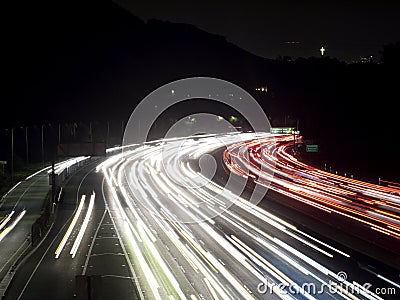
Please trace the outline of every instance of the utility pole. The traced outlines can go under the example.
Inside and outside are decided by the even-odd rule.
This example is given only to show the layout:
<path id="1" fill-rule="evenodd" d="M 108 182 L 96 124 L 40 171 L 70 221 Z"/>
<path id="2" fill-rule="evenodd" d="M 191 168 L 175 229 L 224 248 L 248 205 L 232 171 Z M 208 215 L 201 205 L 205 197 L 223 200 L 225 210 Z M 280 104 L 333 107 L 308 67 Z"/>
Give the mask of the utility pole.
<path id="1" fill-rule="evenodd" d="M 41 130 L 41 147 L 42 163 L 42 167 L 44 167 L 44 126 L 42 123 Z"/>
<path id="2" fill-rule="evenodd" d="M 26 125 L 25 130 L 25 135 L 26 151 L 26 162 L 27 166 L 29 162 L 29 153 L 28 148 L 29 150 L 28 139 L 28 128 Z"/>
<path id="3" fill-rule="evenodd" d="M 14 181 L 14 128 L 12 128 L 11 131 L 11 183 L 15 182 Z"/>
<path id="4" fill-rule="evenodd" d="M 90 142 L 93 143 L 93 139 L 92 128 L 92 122 L 89 123 L 89 128 Z"/>
<path id="5" fill-rule="evenodd" d="M 52 165 L 52 194 L 50 204 L 50 208 L 49 212 L 53 214 L 54 212 L 55 195 L 56 191 L 55 182 L 55 161 L 54 156 L 53 154 Z"/>
<path id="6" fill-rule="evenodd" d="M 73 139 L 75 143 L 76 140 L 76 129 L 77 125 L 74 121 L 73 126 Z"/>
<path id="7" fill-rule="evenodd" d="M 51 141 L 52 147 L 51 151 L 52 153 L 52 157 L 51 168 L 52 172 L 51 181 L 52 188 L 50 204 L 49 211 L 50 214 L 54 214 L 54 208 L 56 196 L 57 188 L 56 189 L 55 170 L 55 161 L 57 153 L 57 137 L 53 130 L 53 132 Z M 60 132 L 59 130 L 58 139 L 58 144 L 60 140 Z M 60 125 L 59 128 L 60 130 Z"/>
<path id="8" fill-rule="evenodd" d="M 121 146 L 123 142 L 124 128 L 124 122 L 125 121 L 121 120 Z"/>
<path id="9" fill-rule="evenodd" d="M 110 146 L 109 143 L 110 126 L 110 122 L 108 120 L 107 123 L 107 132 L 106 145 L 109 147 Z"/>
<path id="10" fill-rule="evenodd" d="M 58 144 L 62 143 L 61 142 L 61 125 L 59 122 L 58 127 Z"/>

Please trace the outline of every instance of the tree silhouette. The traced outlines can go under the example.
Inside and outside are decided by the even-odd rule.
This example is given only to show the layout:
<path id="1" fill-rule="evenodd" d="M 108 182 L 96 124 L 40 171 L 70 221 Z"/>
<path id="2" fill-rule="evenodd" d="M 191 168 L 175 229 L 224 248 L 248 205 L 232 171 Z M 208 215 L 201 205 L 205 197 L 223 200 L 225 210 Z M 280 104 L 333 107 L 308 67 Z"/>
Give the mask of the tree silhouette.
<path id="1" fill-rule="evenodd" d="M 393 43 L 391 43 L 384 45 L 382 51 L 380 51 L 381 57 L 381 62 L 386 65 L 399 66 L 400 64 L 400 41 Z"/>

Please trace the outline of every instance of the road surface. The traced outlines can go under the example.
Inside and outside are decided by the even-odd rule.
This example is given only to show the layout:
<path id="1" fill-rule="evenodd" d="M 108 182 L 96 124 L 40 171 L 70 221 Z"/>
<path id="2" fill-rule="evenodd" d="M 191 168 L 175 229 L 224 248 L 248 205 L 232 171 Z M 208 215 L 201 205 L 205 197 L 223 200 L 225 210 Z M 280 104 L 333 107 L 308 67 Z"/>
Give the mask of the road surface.
<path id="1" fill-rule="evenodd" d="M 261 204 L 268 196 L 258 205 L 244 198 L 236 188 L 240 182 L 239 177 L 245 179 L 248 193 L 248 176 L 258 173 L 246 171 L 246 164 L 251 163 L 263 170 L 262 161 L 256 163 L 251 160 L 263 151 L 272 151 L 272 157 L 285 156 L 284 137 L 262 134 L 244 133 L 242 134 L 207 135 L 184 139 L 169 139 L 124 148 L 123 152 L 96 161 L 77 172 L 66 184 L 64 199 L 57 209 L 56 221 L 47 238 L 17 274 L 6 299 L 69 299 L 81 296 L 80 276 L 77 280 L 75 275 L 89 275 L 94 290 L 92 295 L 101 294 L 108 299 L 346 299 L 394 299 L 400 294 L 398 280 L 360 265 L 348 248 L 305 230 Z M 223 147 L 228 147 L 223 157 L 233 176 L 226 186 L 220 185 L 219 177 L 228 176 L 213 160 L 213 155 Z M 274 178 L 284 178 L 277 173 L 272 179 L 266 177 L 261 184 L 274 188 Z M 308 188 L 301 172 L 291 182 Z M 248 152 L 252 158 L 245 157 L 243 144 L 251 143 Z M 270 165 L 276 171 L 281 171 L 278 159 Z M 376 217 L 374 226 L 383 226 Z M 282 195 L 289 200 L 293 201 L 291 195 Z M 333 197 L 331 190 L 326 197 Z M 80 244 L 72 251 L 78 240 Z M 373 234 L 382 234 L 375 229 Z"/>

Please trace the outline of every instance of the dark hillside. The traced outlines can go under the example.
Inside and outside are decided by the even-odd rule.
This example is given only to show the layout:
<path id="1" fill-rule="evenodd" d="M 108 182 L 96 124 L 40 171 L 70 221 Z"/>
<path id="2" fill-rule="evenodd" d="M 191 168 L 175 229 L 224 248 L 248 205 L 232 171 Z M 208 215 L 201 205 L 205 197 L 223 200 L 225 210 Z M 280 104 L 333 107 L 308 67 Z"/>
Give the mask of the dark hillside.
<path id="1" fill-rule="evenodd" d="M 257 99 L 275 126 L 298 126 L 302 134 L 320 145 L 320 153 L 310 158 L 317 163 L 330 165 L 337 170 L 375 179 L 379 176 L 389 179 L 399 180 L 399 168 L 397 130 L 399 93 L 397 80 L 399 49 L 398 44 L 387 46 L 382 56 L 383 63 L 346 64 L 330 57 L 274 60 L 256 56 L 237 47 L 221 36 L 205 32 L 191 25 L 152 20 L 145 22 L 126 11 L 111 1 L 57 1 L 50 5 L 30 2 L 25 5 L 9 4 L 3 10 L 8 16 L 3 32 L 5 53 L 2 57 L 2 79 L 1 100 L 8 105 L 2 109 L 1 128 L 38 125 L 46 123 L 127 120 L 135 105 L 149 93 L 162 85 L 178 79 L 195 76 L 208 76 L 227 80 L 244 88 Z M 8 159 L 7 133 L 3 130 L 0 134 L 2 145 L 0 158 Z M 257 92 L 254 88 L 267 84 L 268 92 Z"/>

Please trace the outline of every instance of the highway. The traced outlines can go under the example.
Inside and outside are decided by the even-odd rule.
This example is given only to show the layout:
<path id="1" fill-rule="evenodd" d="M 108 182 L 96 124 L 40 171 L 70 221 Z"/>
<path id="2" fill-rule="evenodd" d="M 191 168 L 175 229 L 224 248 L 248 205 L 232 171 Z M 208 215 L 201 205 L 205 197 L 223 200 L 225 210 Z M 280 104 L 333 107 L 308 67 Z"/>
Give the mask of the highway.
<path id="1" fill-rule="evenodd" d="M 135 265 L 139 265 L 138 275 L 142 289 L 149 290 L 152 299 L 176 298 L 209 299 L 215 298 L 232 299 L 285 298 L 323 299 L 340 298 L 380 299 L 379 295 L 361 288 L 362 283 L 369 282 L 375 286 L 387 286 L 398 288 L 398 284 L 379 274 L 374 274 L 359 268 L 347 270 L 349 265 L 354 266 L 349 254 L 302 231 L 291 224 L 220 186 L 206 177 L 207 168 L 201 172 L 191 167 L 193 162 L 225 145 L 238 145 L 256 138 L 252 133 L 239 135 L 204 136 L 191 139 L 162 141 L 125 151 L 108 160 L 97 168 L 102 170 L 108 185 L 110 206 L 115 206 L 117 225 L 129 241 L 128 245 L 135 255 L 132 259 Z M 263 138 L 272 140 L 276 138 L 265 134 Z M 229 154 L 238 146 L 231 146 Z M 338 288 L 330 291 L 334 283 Z M 310 285 L 317 290 L 310 290 Z M 325 287 L 322 293 L 317 292 Z"/>
<path id="2" fill-rule="evenodd" d="M 135 288 L 127 260 L 104 200 L 102 192 L 104 179 L 102 175 L 95 172 L 96 165 L 104 158 L 94 158 L 91 162 L 80 169 L 69 178 L 65 184 L 63 199 L 56 209 L 55 221 L 45 239 L 34 250 L 15 275 L 7 292 L 5 299 L 73 299 L 77 292 L 76 275 L 102 275 L 91 285 L 106 298 L 116 297 L 120 299 L 133 299 Z M 65 236 L 80 206 L 80 213 L 76 219 L 76 223 L 69 236 Z M 81 236 L 80 242 L 73 254 L 70 253 L 77 240 Z M 81 232 L 87 213 L 90 212 L 86 228 Z M 66 241 L 57 257 L 56 251 L 60 249 L 62 240 Z M 106 289 L 110 285 L 120 288 L 118 290 Z M 84 198 L 83 206 L 79 205 Z"/>
<path id="3" fill-rule="evenodd" d="M 326 207 L 316 201 L 325 211 L 332 208 L 327 204 L 331 201 L 339 206 L 335 192 L 345 185 L 351 193 L 357 187 L 357 194 L 361 190 L 370 197 L 368 183 L 347 181 L 332 174 L 316 174 L 289 154 L 290 137 L 269 134 L 237 133 L 162 140 L 127 147 L 105 158 L 94 160 L 71 177 L 65 185 L 65 194 L 56 211 L 56 220 L 47 237 L 15 276 L 6 299 L 70 299 L 81 296 L 75 275 L 87 275 L 92 277 L 91 285 L 95 295 L 102 295 L 106 299 L 381 299 L 394 299 L 400 294 L 398 279 L 360 266 L 350 249 L 302 228 L 290 220 L 276 214 L 265 205 L 270 190 L 275 192 L 284 191 L 285 184 L 296 184 L 303 189 L 312 188 L 312 195 L 317 198 L 318 190 L 308 182 L 314 177 L 319 184 L 327 184 L 325 178 L 334 178 L 339 184 L 329 184 L 330 190 L 323 188 Z M 382 232 L 389 221 L 395 233 L 397 219 L 380 209 L 372 214 L 364 213 L 366 204 L 352 205 L 349 201 L 345 201 L 362 223 L 371 222 L 370 231 L 376 235 L 384 235 L 396 240 L 396 236 Z M 263 196 L 259 203 L 246 199 L 244 195 L 249 192 L 249 179 L 262 187 L 254 190 Z M 281 194 L 288 201 L 296 201 L 291 194 Z M 372 192 L 385 194 L 386 190 L 381 186 Z M 391 205 L 392 193 L 382 206 Z M 229 177 L 226 186 L 221 183 L 222 177 Z M 386 211 L 396 215 L 391 209 L 398 207 L 394 204 Z M 278 179 L 286 182 L 278 187 Z M 292 176 L 282 170 L 292 170 Z M 225 147 L 223 155 L 216 154 Z M 349 218 L 343 212 L 340 218 Z M 246 193 L 241 194 L 241 184 Z M 302 202 L 303 207 L 312 204 Z M 214 157 L 220 160 L 213 164 Z M 225 172 L 224 167 L 232 172 Z"/>
<path id="4" fill-rule="evenodd" d="M 240 176 L 248 176 L 257 185 L 266 186 L 270 189 L 300 203 L 305 207 L 309 206 L 329 215 L 338 215 L 358 226 L 357 233 L 370 242 L 385 237 L 389 237 L 390 247 L 389 249 L 396 253 L 400 253 L 400 186 L 391 185 L 387 186 L 377 185 L 330 173 L 305 164 L 300 161 L 292 154 L 293 142 L 293 136 L 284 135 L 271 140 L 267 139 L 235 144 L 224 152 L 224 162 L 230 171 Z M 250 174 L 246 174 L 248 170 Z"/>

